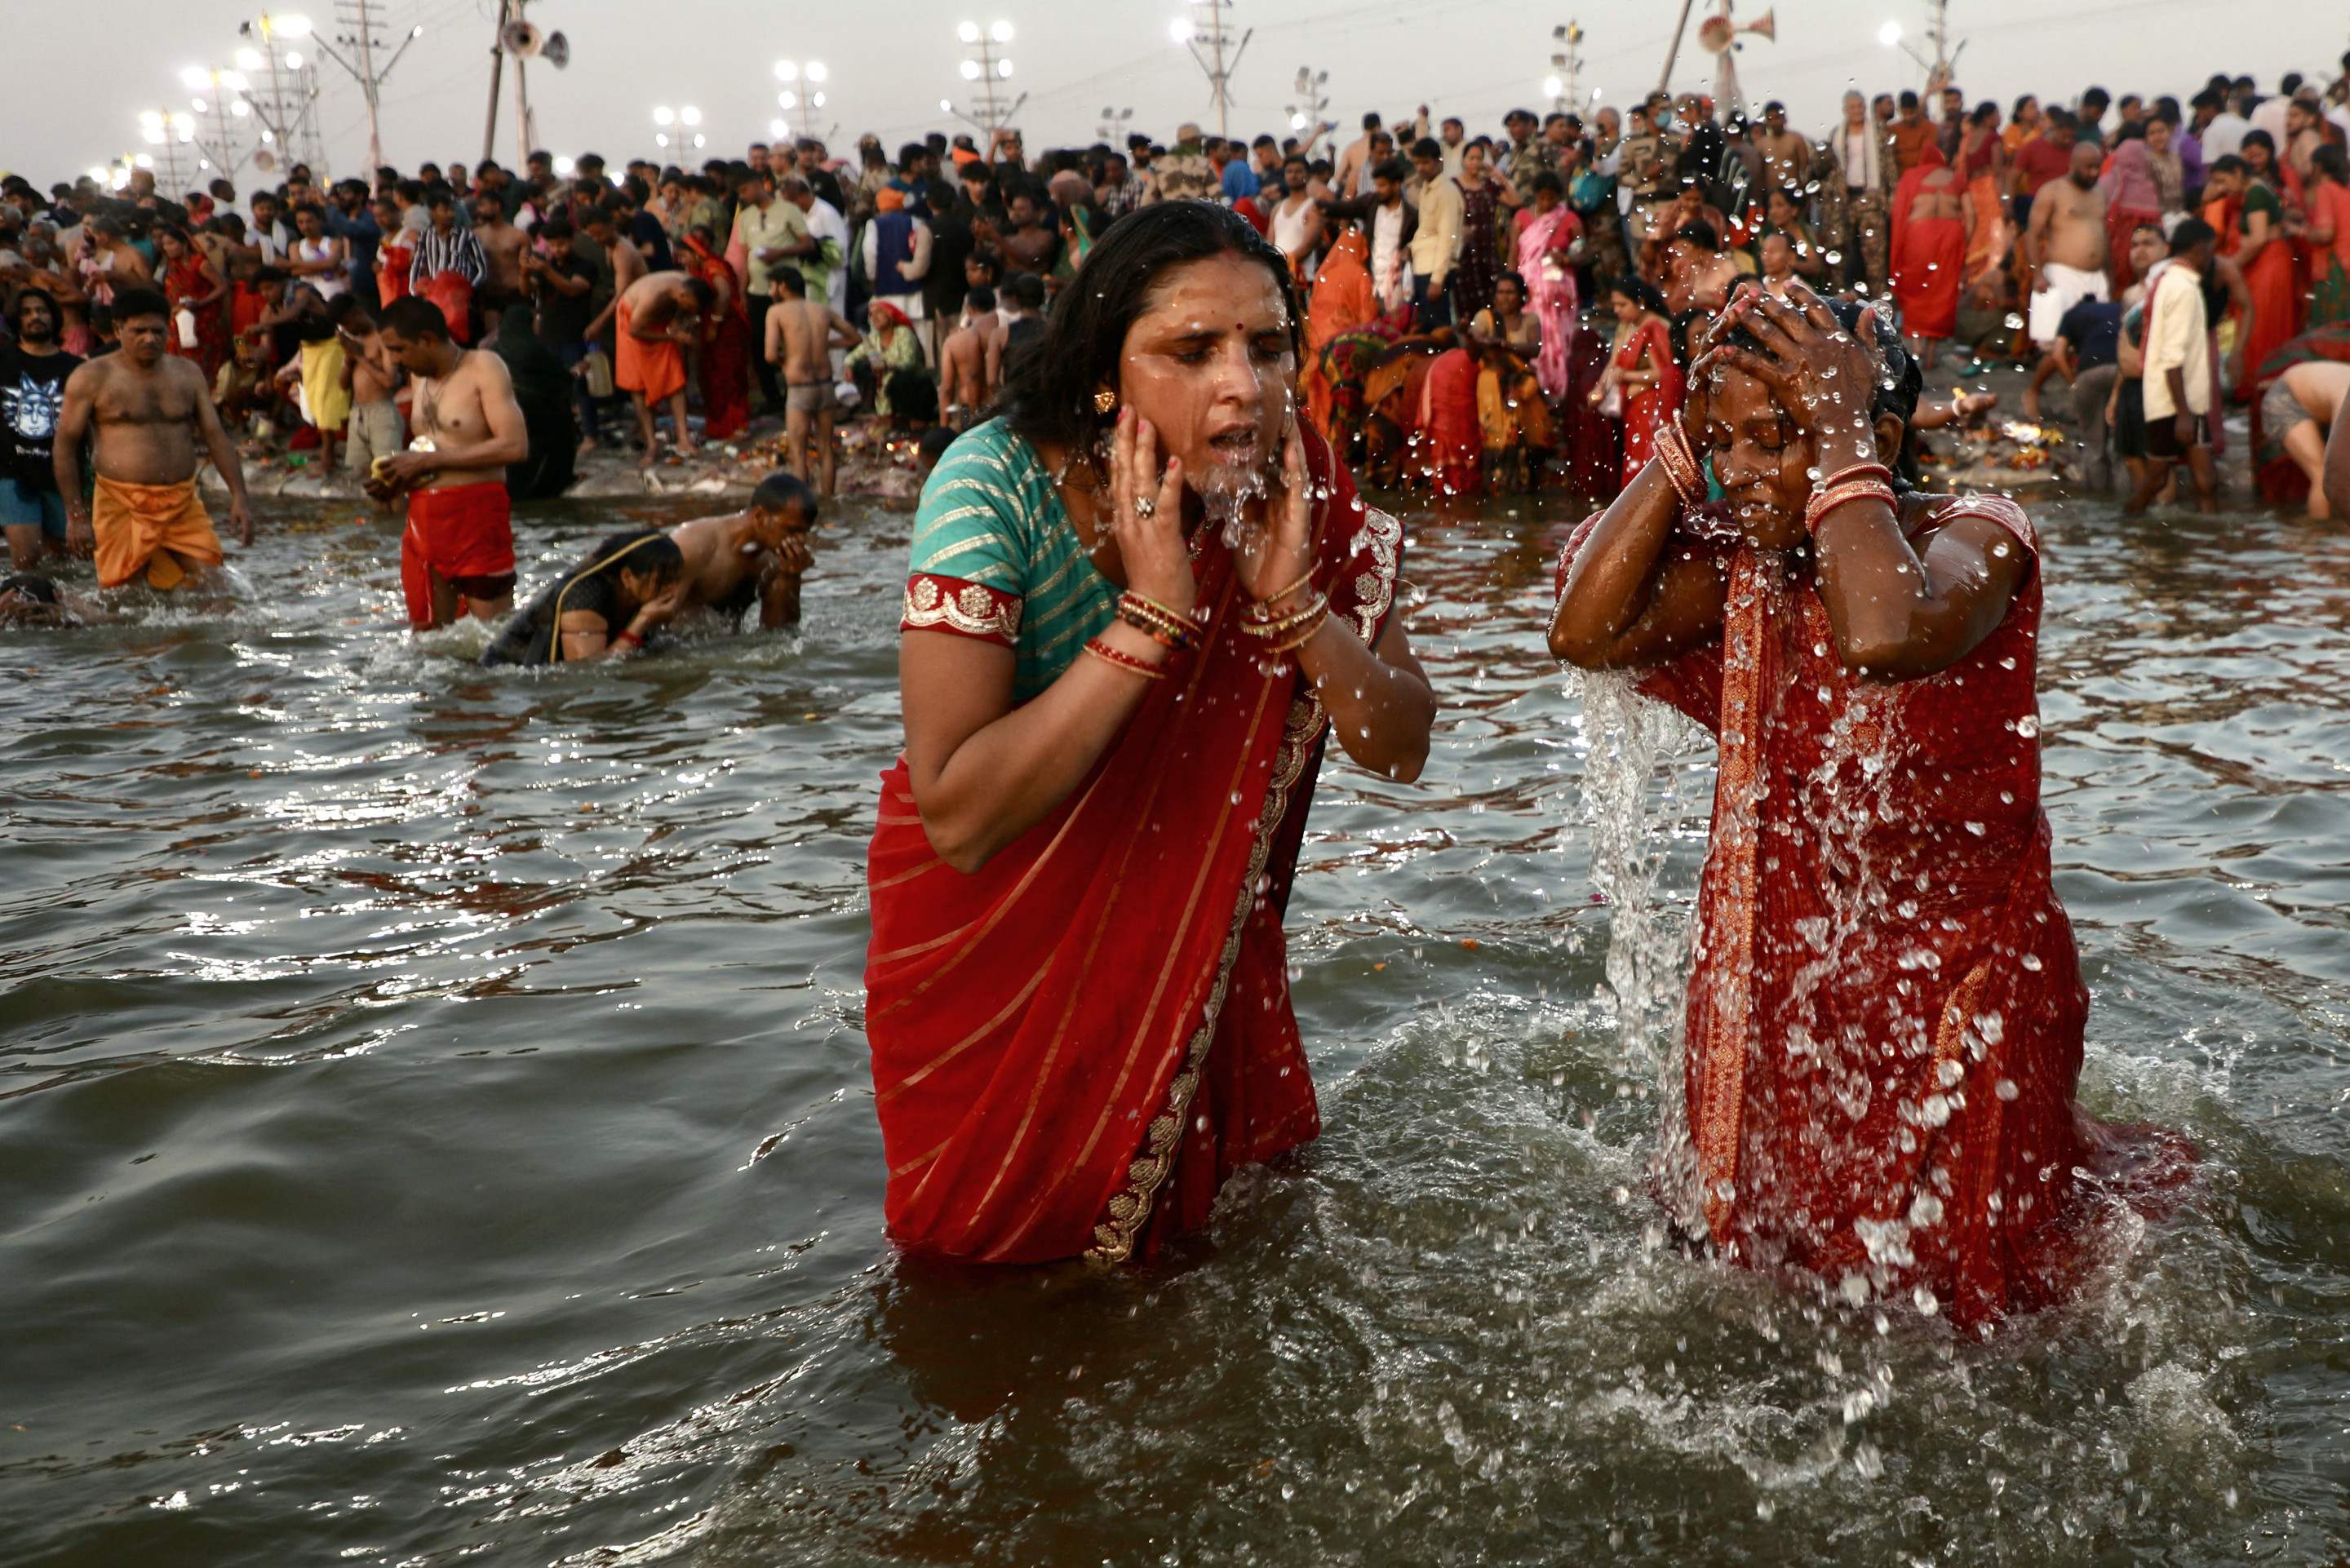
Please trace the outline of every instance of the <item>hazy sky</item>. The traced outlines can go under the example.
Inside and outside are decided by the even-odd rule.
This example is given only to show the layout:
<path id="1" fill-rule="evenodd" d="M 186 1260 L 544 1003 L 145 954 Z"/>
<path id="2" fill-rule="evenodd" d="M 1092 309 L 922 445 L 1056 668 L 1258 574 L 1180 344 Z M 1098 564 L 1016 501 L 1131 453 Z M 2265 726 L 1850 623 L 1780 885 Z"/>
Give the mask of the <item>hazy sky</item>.
<path id="1" fill-rule="evenodd" d="M 710 154 L 736 155 L 776 117 L 776 57 L 817 57 L 830 67 L 829 99 L 816 128 L 841 151 L 869 129 L 889 143 L 945 122 L 938 99 L 965 100 L 956 22 L 1006 17 L 1017 27 L 1012 88 L 1031 93 L 1020 119 L 1033 147 L 1093 140 L 1104 105 L 1133 108 L 1133 125 L 1163 136 L 1182 118 L 1214 127 L 1204 78 L 1167 33 L 1176 0 L 992 0 L 988 9 L 941 0 L 823 7 L 682 0 L 530 0 L 531 19 L 570 38 L 569 69 L 533 68 L 529 83 L 542 143 L 557 152 L 653 156 L 653 107 L 691 103 L 702 109 Z M 1677 8 L 1668 0 L 1233 0 L 1230 25 L 1255 30 L 1232 79 L 1232 132 L 1282 131 L 1300 65 L 1328 70 L 1332 116 L 1351 127 L 1365 109 L 1406 110 L 1422 102 L 1497 132 L 1500 113 L 1517 103 L 1539 108 L 1555 23 L 1577 18 L 1586 29 L 1584 86 L 1616 102 L 1655 86 Z M 2024 90 L 2066 101 L 2093 80 L 2116 91 L 2186 91 L 2216 69 L 2253 73 L 2266 88 L 2286 69 L 2328 70 L 2345 41 L 2337 7 L 2275 0 L 2139 0 L 2066 5 L 2053 0 L 1952 0 L 1952 36 L 1967 39 L 1957 76 L 1970 97 L 2009 100 Z M 99 0 L 40 7 L 40 67 L 19 60 L 0 114 L 0 165 L 48 182 L 140 148 L 139 110 L 188 106 L 178 75 L 187 64 L 230 64 L 239 20 L 255 13 L 237 0 Z M 397 37 L 420 20 L 428 29 L 386 84 L 382 119 L 387 159 L 400 165 L 481 156 L 494 5 L 481 0 L 381 0 L 380 31 Z M 1876 36 L 1892 19 L 1923 47 L 1924 0 L 1784 0 L 1776 42 L 1751 41 L 1737 60 L 1750 97 L 1785 99 L 1798 129 L 1818 131 L 1848 83 L 1877 89 L 1919 85 L 1922 70 Z M 321 117 L 334 172 L 357 172 L 365 154 L 364 109 L 354 84 L 330 67 L 322 78 Z M 1713 66 L 1687 40 L 1674 85 L 1710 86 Z M 501 106 L 495 157 L 516 162 L 511 96 Z M 328 31 L 335 0 L 287 0 Z M 1760 16 L 1759 0 L 1742 0 L 1739 21 Z"/>

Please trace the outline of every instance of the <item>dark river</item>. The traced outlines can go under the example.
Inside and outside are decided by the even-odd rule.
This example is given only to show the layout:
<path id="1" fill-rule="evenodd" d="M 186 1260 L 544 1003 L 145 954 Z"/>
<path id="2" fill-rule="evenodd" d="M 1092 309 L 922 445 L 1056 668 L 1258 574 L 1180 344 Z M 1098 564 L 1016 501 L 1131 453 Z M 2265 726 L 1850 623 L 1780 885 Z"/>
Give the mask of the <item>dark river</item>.
<path id="1" fill-rule="evenodd" d="M 624 670 L 544 676 L 474 668 L 475 630 L 414 642 L 400 627 L 395 531 L 342 506 L 269 509 L 234 614 L 180 607 L 79 635 L 0 634 L 0 1563 L 20 1564 L 1320 1564 L 2324 1563 L 2350 1542 L 2350 533 L 2262 514 L 2125 521 L 2102 504 L 2041 504 L 2050 584 L 2042 696 L 2058 870 L 2095 995 L 2083 1097 L 2100 1115 L 2182 1127 L 2204 1151 L 2202 1179 L 2180 1212 L 2106 1238 L 2105 1269 L 2075 1303 L 1973 1343 L 1915 1312 L 1835 1311 L 1666 1247 L 1643 1175 L 1659 1122 L 1653 1079 L 1604 984 L 1615 906 L 1595 898 L 1586 759 L 1602 735 L 1540 644 L 1563 505 L 1409 514 L 1410 628 L 1447 705 L 1421 785 L 1326 767 L 1289 920 L 1298 1006 L 1327 1127 L 1305 1159 L 1231 1189 L 1211 1232 L 1149 1272 L 954 1275 L 900 1263 L 880 1233 L 881 1158 L 860 1022 L 865 854 L 878 777 L 899 743 L 894 649 L 907 518 L 843 506 L 826 529 L 800 638 L 714 639 Z M 1648 946 L 1617 961 L 1656 994 L 1702 850 L 1711 753 L 1668 739 L 1640 788 L 1598 794 L 1602 827 L 1662 848 Z M 529 584 L 616 521 L 582 504 L 519 524 Z"/>

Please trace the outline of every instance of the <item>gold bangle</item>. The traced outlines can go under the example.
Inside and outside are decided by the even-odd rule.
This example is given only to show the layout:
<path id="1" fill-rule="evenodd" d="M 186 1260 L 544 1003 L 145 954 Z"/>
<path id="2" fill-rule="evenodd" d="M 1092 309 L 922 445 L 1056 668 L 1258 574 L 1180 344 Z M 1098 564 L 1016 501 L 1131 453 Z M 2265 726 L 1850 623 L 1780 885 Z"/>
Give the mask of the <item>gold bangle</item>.
<path id="1" fill-rule="evenodd" d="M 1180 628 L 1195 636 L 1204 631 L 1204 624 L 1195 617 L 1183 614 L 1131 588 L 1125 589 L 1122 597 L 1172 623 L 1170 629 Z"/>
<path id="2" fill-rule="evenodd" d="M 1288 641 L 1274 645 L 1271 650 L 1278 655 L 1295 652 L 1314 639 L 1331 618 L 1326 599 L 1319 602 L 1317 611 L 1301 631 Z"/>
<path id="3" fill-rule="evenodd" d="M 1327 597 L 1317 593 L 1307 605 L 1285 617 L 1263 619 L 1244 619 L 1241 628 L 1245 634 L 1266 639 L 1275 638 L 1301 624 L 1316 614 L 1328 610 Z"/>
<path id="4" fill-rule="evenodd" d="M 1319 565 L 1318 561 L 1310 565 L 1305 573 L 1298 578 L 1284 587 L 1255 601 L 1255 607 L 1261 610 L 1278 602 L 1297 590 L 1310 586 Z"/>

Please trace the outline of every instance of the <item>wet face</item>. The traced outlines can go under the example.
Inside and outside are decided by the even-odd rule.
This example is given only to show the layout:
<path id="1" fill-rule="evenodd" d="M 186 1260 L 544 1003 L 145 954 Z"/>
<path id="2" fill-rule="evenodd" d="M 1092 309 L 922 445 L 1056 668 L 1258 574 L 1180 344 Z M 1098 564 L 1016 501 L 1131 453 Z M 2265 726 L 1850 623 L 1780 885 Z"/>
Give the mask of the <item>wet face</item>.
<path id="1" fill-rule="evenodd" d="M 161 313 L 131 317 L 117 323 L 118 339 L 121 351 L 134 363 L 143 368 L 152 368 L 163 357 L 166 342 L 166 320 Z"/>
<path id="2" fill-rule="evenodd" d="M 642 605 L 656 597 L 674 582 L 678 575 L 677 571 L 639 570 L 622 566 L 617 575 L 623 597 L 635 605 Z"/>
<path id="3" fill-rule="evenodd" d="M 1706 438 L 1717 478 L 1742 529 L 1761 547 L 1784 549 L 1800 543 L 1804 537 L 1803 511 L 1812 485 L 1805 472 L 1809 447 L 1762 382 L 1735 369 L 1717 372 L 1712 392 L 1712 422 Z"/>
<path id="4" fill-rule="evenodd" d="M 772 508 L 754 505 L 749 509 L 748 515 L 752 539 L 769 550 L 778 548 L 786 535 L 808 534 L 810 526 L 804 511 L 797 504 L 779 508 Z"/>
<path id="5" fill-rule="evenodd" d="M 1292 417 L 1295 369 L 1290 317 L 1281 290 L 1265 266 L 1249 258 L 1228 254 L 1171 266 L 1156 282 L 1127 333 L 1119 358 L 1118 392 L 1122 401 L 1157 428 L 1161 453 L 1180 459 L 1191 489 L 1204 494 L 1245 493 L 1261 483 L 1279 457 Z"/>

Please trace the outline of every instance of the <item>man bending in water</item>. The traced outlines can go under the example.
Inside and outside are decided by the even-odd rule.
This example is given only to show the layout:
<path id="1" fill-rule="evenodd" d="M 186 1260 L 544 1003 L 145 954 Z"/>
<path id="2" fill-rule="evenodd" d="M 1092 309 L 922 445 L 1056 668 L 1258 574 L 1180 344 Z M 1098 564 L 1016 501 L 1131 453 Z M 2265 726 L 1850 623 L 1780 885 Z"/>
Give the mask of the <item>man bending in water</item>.
<path id="1" fill-rule="evenodd" d="M 510 504 L 504 483 L 506 466 L 528 458 L 526 427 L 505 364 L 494 352 L 458 348 L 437 306 L 412 295 L 387 306 L 379 330 L 381 345 L 409 373 L 414 384 L 411 449 L 376 460 L 366 488 L 379 501 L 407 494 L 407 524 L 401 541 L 401 581 L 411 628 L 423 632 L 448 626 L 464 612 L 486 622 L 512 608 L 515 571 Z"/>
<path id="2" fill-rule="evenodd" d="M 100 587 L 114 587 L 143 576 L 151 587 L 166 591 L 218 566 L 224 558 L 220 542 L 196 489 L 197 436 L 230 490 L 230 520 L 243 546 L 252 545 L 253 528 L 241 464 L 193 360 L 165 353 L 168 306 L 160 292 L 140 288 L 118 292 L 114 306 L 120 352 L 86 362 L 68 378 L 54 446 L 55 476 L 67 505 L 69 546 L 78 553 L 95 552 Z M 81 500 L 80 449 L 94 429 L 95 496 L 88 505 Z"/>
<path id="3" fill-rule="evenodd" d="M 692 520 L 671 531 L 683 556 L 683 607 L 706 607 L 735 627 L 754 600 L 759 605 L 761 629 L 776 629 L 799 623 L 801 579 L 813 560 L 807 538 L 816 520 L 817 502 L 804 483 L 786 472 L 766 477 L 753 493 L 748 509 L 735 514 Z"/>

